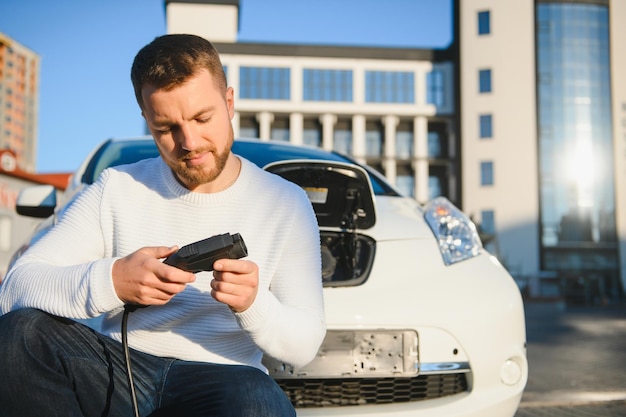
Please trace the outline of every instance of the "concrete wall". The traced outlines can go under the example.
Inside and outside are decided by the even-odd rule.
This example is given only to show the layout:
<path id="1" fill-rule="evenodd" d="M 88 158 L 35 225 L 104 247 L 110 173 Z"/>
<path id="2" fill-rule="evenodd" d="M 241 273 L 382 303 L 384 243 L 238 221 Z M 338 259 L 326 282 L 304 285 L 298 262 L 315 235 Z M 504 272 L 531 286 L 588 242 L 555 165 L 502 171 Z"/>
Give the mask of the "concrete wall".
<path id="1" fill-rule="evenodd" d="M 481 210 L 494 210 L 497 235 L 494 245 L 498 256 L 513 275 L 532 276 L 539 272 L 538 198 L 537 135 L 536 121 L 534 3 L 530 0 L 503 1 L 499 0 L 460 0 L 460 33 L 461 109 L 463 210 L 480 221 Z M 481 161 L 492 161 L 494 165 L 494 185 L 480 186 L 480 165 Z M 479 138 L 479 118 L 480 114 L 492 114 L 493 126 L 493 138 L 484 139 Z M 479 94 L 478 73 L 482 69 L 492 69 L 492 92 Z M 478 11 L 490 10 L 491 30 L 489 35 L 478 35 Z"/>

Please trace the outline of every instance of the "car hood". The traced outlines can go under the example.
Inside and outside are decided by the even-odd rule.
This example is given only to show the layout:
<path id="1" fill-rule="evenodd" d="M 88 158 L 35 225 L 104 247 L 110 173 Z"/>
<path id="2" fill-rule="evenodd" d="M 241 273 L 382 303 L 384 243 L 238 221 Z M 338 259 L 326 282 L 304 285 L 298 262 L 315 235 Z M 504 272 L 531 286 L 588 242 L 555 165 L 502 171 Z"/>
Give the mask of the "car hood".
<path id="1" fill-rule="evenodd" d="M 377 216 L 377 222 L 372 228 L 365 231 L 356 231 L 368 235 L 379 241 L 414 239 L 435 239 L 432 231 L 424 219 L 424 212 L 422 206 L 415 200 L 409 197 L 387 196 L 379 196 L 375 196 L 375 201 Z"/>

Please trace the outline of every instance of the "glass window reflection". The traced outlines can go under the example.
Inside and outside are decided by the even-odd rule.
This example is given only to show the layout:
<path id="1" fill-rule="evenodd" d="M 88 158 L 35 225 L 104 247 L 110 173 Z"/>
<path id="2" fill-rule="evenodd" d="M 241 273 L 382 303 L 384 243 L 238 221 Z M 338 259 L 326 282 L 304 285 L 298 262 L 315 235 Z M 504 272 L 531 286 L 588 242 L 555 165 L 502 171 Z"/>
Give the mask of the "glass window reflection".
<path id="1" fill-rule="evenodd" d="M 538 3 L 537 8 L 537 43 L 539 147 L 540 151 L 541 223 L 542 246 L 549 247 L 615 241 L 615 203 L 613 174 L 609 51 L 608 8 L 604 5 L 576 3 Z"/>
<path id="2" fill-rule="evenodd" d="M 401 159 L 411 159 L 413 154 L 413 142 L 414 140 L 412 131 L 407 129 L 408 130 L 396 130 L 396 158 Z"/>
<path id="3" fill-rule="evenodd" d="M 484 114 L 479 116 L 479 134 L 480 138 L 492 138 L 492 114 Z"/>
<path id="4" fill-rule="evenodd" d="M 333 133 L 333 150 L 346 155 L 352 155 L 352 127 L 350 121 L 343 120 L 339 120 Z"/>
<path id="5" fill-rule="evenodd" d="M 428 104 L 432 104 L 438 107 L 442 107 L 446 105 L 445 94 L 445 85 L 444 72 L 441 70 L 434 70 L 426 74 L 428 75 L 426 80 L 427 84 L 427 95 L 426 99 Z"/>
<path id="6" fill-rule="evenodd" d="M 365 71 L 365 100 L 369 103 L 415 103 L 414 84 L 414 72 L 374 71 Z"/>
<path id="7" fill-rule="evenodd" d="M 479 92 L 482 93 L 488 93 L 492 91 L 492 77 L 491 70 L 489 69 L 482 69 L 484 70 L 479 70 Z"/>
<path id="8" fill-rule="evenodd" d="M 353 96 L 353 78 L 351 70 L 312 69 L 304 69 L 303 74 L 303 100 L 308 101 L 350 102 Z"/>
<path id="9" fill-rule="evenodd" d="M 482 12 L 478 12 L 478 34 L 481 35 L 485 35 L 490 33 L 490 12 L 488 11 L 480 11 Z"/>
<path id="10" fill-rule="evenodd" d="M 240 98 L 245 99 L 261 99 L 284 100 L 289 100 L 290 96 L 290 68 L 249 67 L 243 66 L 240 69 Z"/>
<path id="11" fill-rule="evenodd" d="M 480 184 L 483 186 L 489 186 L 494 184 L 494 179 L 493 162 L 489 161 L 485 161 L 480 163 Z"/>

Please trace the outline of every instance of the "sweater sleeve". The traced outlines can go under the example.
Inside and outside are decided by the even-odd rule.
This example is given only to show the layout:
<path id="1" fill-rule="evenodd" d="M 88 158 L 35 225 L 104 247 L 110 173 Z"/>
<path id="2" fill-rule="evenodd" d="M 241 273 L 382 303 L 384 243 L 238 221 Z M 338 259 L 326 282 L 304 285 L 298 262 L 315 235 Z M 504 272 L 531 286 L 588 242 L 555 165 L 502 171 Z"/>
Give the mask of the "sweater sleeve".
<path id="1" fill-rule="evenodd" d="M 280 260 L 280 264 L 269 288 L 260 288 L 256 300 L 249 309 L 236 315 L 240 325 L 266 354 L 300 368 L 313 360 L 326 333 L 321 276 L 321 259 L 319 229 L 309 200 L 302 191 L 297 200 L 297 207 L 292 212 L 291 223 L 284 226 L 288 233 Z"/>
<path id="2" fill-rule="evenodd" d="M 30 247 L 20 258 L 8 273 L 0 288 L 0 310 L 1 314 L 20 308 L 36 308 L 57 315 L 72 318 L 86 318 L 95 317 L 104 312 L 123 305 L 116 295 L 111 278 L 111 271 L 115 258 L 105 257 L 105 242 L 100 225 L 100 203 L 107 175 L 103 175 L 100 180 L 80 193 L 60 215 L 59 222 Z"/>

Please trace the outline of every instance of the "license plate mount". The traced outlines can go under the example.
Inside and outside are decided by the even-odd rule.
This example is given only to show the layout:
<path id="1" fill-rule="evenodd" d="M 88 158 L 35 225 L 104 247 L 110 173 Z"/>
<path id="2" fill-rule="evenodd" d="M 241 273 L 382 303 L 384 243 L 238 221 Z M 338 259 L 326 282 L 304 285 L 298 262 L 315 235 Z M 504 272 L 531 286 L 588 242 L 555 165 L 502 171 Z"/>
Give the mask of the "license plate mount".
<path id="1" fill-rule="evenodd" d="M 357 378 L 378 377 L 409 377 L 416 376 L 419 372 L 418 333 L 412 330 L 329 330 L 314 360 L 303 368 L 295 368 L 269 357 L 264 358 L 264 363 L 267 367 L 271 376 L 278 379 L 293 378 L 342 378 L 353 377 Z"/>

